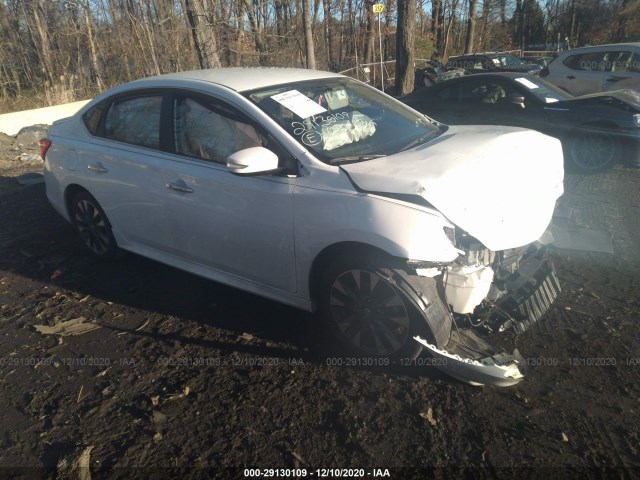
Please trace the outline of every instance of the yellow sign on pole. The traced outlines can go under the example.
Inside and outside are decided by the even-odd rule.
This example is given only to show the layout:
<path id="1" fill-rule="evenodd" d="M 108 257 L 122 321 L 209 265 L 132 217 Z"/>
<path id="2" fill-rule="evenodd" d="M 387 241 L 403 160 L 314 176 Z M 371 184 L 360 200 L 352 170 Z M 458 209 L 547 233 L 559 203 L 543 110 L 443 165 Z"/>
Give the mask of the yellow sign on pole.
<path id="1" fill-rule="evenodd" d="M 374 4 L 373 7 L 373 13 L 377 13 L 379 14 L 383 12 L 384 10 L 384 4 Z"/>

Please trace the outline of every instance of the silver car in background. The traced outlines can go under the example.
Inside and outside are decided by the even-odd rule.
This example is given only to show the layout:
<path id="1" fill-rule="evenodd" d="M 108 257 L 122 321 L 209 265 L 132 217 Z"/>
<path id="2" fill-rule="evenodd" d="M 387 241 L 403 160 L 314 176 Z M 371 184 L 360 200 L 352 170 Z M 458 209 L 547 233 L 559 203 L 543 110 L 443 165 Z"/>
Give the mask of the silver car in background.
<path id="1" fill-rule="evenodd" d="M 562 52 L 538 74 L 545 80 L 561 88 L 575 96 L 624 89 L 633 89 L 640 92 L 640 43 L 622 43 L 616 44 L 583 47 Z"/>

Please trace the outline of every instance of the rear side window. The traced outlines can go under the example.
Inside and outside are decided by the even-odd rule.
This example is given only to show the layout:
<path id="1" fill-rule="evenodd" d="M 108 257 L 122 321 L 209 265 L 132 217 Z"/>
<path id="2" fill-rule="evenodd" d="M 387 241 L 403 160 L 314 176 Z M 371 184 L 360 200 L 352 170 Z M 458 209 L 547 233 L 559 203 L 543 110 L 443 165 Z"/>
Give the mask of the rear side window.
<path id="1" fill-rule="evenodd" d="M 607 71 L 616 72 L 640 72 L 640 55 L 627 51 L 616 51 L 614 52 L 609 52 L 606 60 L 608 68 Z"/>
<path id="2" fill-rule="evenodd" d="M 160 118 L 162 102 L 162 96 L 145 96 L 126 99 L 114 102 L 109 109 L 106 116 L 104 128 L 104 134 L 105 138 L 135 145 L 158 149 L 159 145 Z"/>
<path id="3" fill-rule="evenodd" d="M 609 52 L 590 52 L 588 53 L 573 55 L 566 58 L 563 62 L 566 66 L 573 70 L 590 71 L 595 71 L 602 72 L 607 71 L 607 63 L 605 57 Z"/>

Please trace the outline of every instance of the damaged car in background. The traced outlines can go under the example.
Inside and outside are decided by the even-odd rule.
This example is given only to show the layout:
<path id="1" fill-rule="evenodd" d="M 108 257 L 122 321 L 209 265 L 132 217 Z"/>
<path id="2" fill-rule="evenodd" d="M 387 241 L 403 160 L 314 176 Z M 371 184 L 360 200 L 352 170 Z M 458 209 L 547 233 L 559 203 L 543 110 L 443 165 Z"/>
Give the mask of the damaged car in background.
<path id="1" fill-rule="evenodd" d="M 560 141 L 534 131 L 514 127 L 478 126 L 450 127 L 422 115 L 379 91 L 339 74 L 297 69 L 237 69 L 193 71 L 154 77 L 118 86 L 93 100 L 74 116 L 56 123 L 42 142 L 47 195 L 55 210 L 74 225 L 84 246 L 98 258 L 114 258 L 121 248 L 207 278 L 308 311 L 317 311 L 340 345 L 351 354 L 390 361 L 416 357 L 422 349 L 441 360 L 436 368 L 471 384 L 512 385 L 523 377 L 521 357 L 497 345 L 499 336 L 523 332 L 545 314 L 559 292 L 558 280 L 540 242 L 548 226 L 558 197 L 563 193 L 563 162 Z"/>

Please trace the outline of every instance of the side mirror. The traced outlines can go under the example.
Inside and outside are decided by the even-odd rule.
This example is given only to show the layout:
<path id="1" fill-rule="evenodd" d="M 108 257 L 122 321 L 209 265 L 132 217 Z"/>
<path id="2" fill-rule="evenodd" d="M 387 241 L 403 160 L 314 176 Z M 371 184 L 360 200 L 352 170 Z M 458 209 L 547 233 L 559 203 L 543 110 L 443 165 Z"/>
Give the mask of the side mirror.
<path id="1" fill-rule="evenodd" d="M 278 155 L 263 147 L 251 147 L 234 153 L 227 158 L 227 169 L 232 173 L 240 175 L 257 175 L 272 172 L 278 169 Z"/>
<path id="2" fill-rule="evenodd" d="M 522 96 L 515 94 L 510 96 L 510 103 L 518 105 L 520 105 L 521 108 L 525 108 L 525 98 Z"/>

